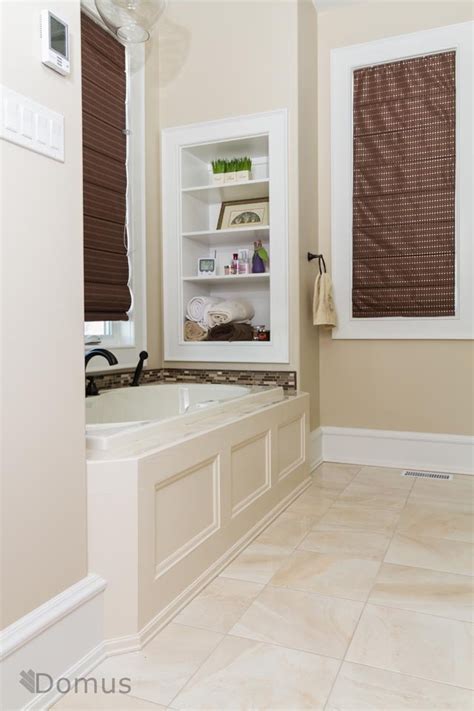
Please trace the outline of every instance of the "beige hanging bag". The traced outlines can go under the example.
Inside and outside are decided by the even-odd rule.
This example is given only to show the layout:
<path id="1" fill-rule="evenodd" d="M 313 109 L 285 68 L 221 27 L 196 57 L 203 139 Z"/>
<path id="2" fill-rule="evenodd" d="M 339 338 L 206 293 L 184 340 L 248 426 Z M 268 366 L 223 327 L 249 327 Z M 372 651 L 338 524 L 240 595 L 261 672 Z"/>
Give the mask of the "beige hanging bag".
<path id="1" fill-rule="evenodd" d="M 319 273 L 316 277 L 314 289 L 313 302 L 313 323 L 317 326 L 324 326 L 330 328 L 336 326 L 336 315 L 334 301 L 332 291 L 332 284 L 330 276 L 326 271 L 326 266 L 322 255 L 319 259 Z"/>

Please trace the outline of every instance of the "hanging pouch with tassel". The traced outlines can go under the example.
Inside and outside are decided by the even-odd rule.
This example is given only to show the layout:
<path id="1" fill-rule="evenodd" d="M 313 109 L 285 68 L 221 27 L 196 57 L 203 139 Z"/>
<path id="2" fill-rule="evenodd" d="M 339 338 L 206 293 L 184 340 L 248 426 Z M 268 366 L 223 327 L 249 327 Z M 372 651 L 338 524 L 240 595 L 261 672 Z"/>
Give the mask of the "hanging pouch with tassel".
<path id="1" fill-rule="evenodd" d="M 330 328 L 336 326 L 336 314 L 332 291 L 332 284 L 330 276 L 327 272 L 324 259 L 321 255 L 318 259 L 319 273 L 316 277 L 314 289 L 313 302 L 313 323 L 317 326 L 324 326 Z"/>

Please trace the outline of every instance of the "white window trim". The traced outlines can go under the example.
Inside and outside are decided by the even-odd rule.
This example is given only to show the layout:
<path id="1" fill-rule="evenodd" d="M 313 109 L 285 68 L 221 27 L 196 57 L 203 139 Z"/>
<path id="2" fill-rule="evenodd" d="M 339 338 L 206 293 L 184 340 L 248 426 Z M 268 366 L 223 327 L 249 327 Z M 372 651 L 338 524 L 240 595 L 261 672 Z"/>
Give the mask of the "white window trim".
<path id="1" fill-rule="evenodd" d="M 467 22 L 332 50 L 331 55 L 331 219 L 332 265 L 335 303 L 338 315 L 338 327 L 333 329 L 332 336 L 337 339 L 471 339 L 473 335 L 473 169 L 472 165 L 473 147 L 472 127 L 474 119 L 473 102 L 473 86 L 474 80 L 472 39 L 474 22 Z M 456 51 L 456 315 L 452 317 L 422 318 L 375 318 L 353 319 L 352 314 L 352 196 L 353 72 L 359 68 L 452 49 Z"/>
<path id="2" fill-rule="evenodd" d="M 101 358 L 92 359 L 87 369 L 88 373 L 133 367 L 137 364 L 140 351 L 146 349 L 146 222 L 145 199 L 145 73 L 144 69 L 145 53 L 143 44 L 126 49 L 127 83 L 127 127 L 129 131 L 127 139 L 127 224 L 129 245 L 130 285 L 133 300 L 128 322 L 113 322 L 113 335 L 100 338 L 100 343 L 85 345 L 86 352 L 97 347 L 110 349 L 118 359 L 118 365 L 109 368 Z"/>

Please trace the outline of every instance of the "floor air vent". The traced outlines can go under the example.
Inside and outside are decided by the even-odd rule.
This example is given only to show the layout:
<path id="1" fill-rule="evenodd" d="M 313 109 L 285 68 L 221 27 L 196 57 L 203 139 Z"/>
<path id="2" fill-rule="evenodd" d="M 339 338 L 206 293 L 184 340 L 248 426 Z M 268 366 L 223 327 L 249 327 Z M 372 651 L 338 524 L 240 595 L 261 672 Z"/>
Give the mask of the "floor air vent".
<path id="1" fill-rule="evenodd" d="M 444 480 L 448 481 L 453 479 L 453 476 L 450 474 L 431 472 L 411 470 L 406 470 L 402 472 L 402 476 L 408 477 L 429 479 Z"/>

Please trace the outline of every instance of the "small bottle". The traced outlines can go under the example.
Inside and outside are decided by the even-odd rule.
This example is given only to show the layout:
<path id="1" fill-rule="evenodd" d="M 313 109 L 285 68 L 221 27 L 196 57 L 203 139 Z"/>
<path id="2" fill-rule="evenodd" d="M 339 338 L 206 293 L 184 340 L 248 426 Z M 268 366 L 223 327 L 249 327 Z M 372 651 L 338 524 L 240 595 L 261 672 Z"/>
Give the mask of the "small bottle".
<path id="1" fill-rule="evenodd" d="M 233 256 L 231 263 L 231 275 L 236 275 L 238 274 L 239 266 L 238 253 L 234 253 Z"/>
<path id="2" fill-rule="evenodd" d="M 254 253 L 252 259 L 252 273 L 265 273 L 265 265 L 263 260 L 258 253 L 258 249 L 261 248 L 261 242 L 254 242 Z"/>
<path id="3" fill-rule="evenodd" d="M 238 273 L 242 275 L 246 275 L 250 273 L 250 269 L 249 250 L 245 249 L 241 249 L 243 250 L 239 250 L 238 257 Z"/>
<path id="4" fill-rule="evenodd" d="M 224 274 L 225 276 L 229 276 L 230 274 L 230 267 L 231 266 L 228 265 L 224 266 Z"/>

